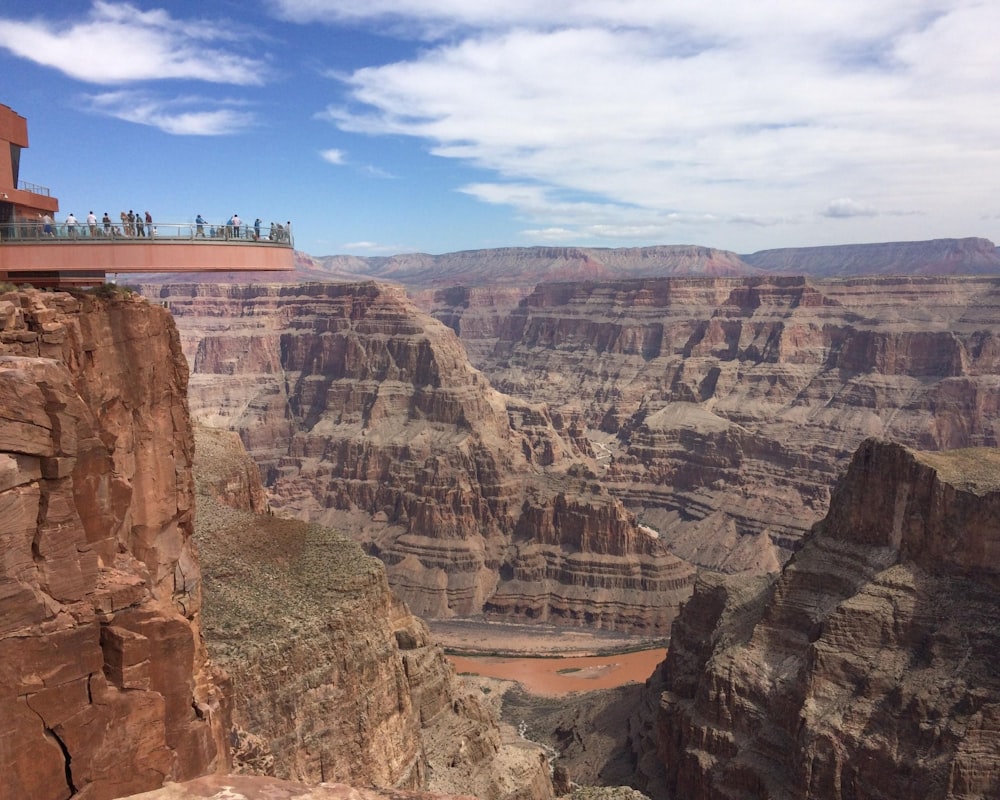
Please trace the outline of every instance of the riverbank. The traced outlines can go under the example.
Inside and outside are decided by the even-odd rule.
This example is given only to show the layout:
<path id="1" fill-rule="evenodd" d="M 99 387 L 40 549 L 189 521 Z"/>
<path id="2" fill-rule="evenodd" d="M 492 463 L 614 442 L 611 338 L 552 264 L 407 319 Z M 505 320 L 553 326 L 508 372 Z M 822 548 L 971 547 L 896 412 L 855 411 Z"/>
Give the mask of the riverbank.
<path id="1" fill-rule="evenodd" d="M 567 658 L 618 655 L 667 647 L 667 642 L 662 638 L 651 638 L 600 630 L 562 627 L 548 624 L 526 624 L 488 621 L 478 618 L 467 619 L 429 620 L 428 624 L 435 640 L 443 646 L 449 655 L 518 658 Z"/>

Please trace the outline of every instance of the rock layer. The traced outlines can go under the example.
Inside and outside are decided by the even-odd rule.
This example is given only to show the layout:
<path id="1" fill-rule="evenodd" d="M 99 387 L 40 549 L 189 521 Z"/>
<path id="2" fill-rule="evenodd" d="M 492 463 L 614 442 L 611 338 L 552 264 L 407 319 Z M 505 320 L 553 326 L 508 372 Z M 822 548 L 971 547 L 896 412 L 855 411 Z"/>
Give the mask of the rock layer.
<path id="1" fill-rule="evenodd" d="M 346 529 L 386 564 L 391 585 L 416 613 L 436 618 L 491 610 L 504 614 L 664 633 L 693 580 L 693 570 L 636 527 L 635 520 L 596 482 L 588 443 L 574 414 L 550 415 L 545 405 L 502 396 L 470 365 L 462 345 L 448 328 L 416 310 L 400 290 L 369 283 L 291 287 L 166 286 L 154 292 L 175 314 L 192 367 L 191 412 L 209 425 L 236 429 L 261 469 L 274 511 Z M 528 546 L 537 524 L 551 527 L 544 553 Z"/>
<path id="2" fill-rule="evenodd" d="M 225 714 L 200 636 L 200 576 L 192 540 L 193 488 L 190 471 L 193 443 L 185 398 L 187 369 L 170 315 L 136 297 L 98 297 L 27 291 L 0 295 L 0 687 L 0 795 L 4 798 L 111 798 L 202 774 L 226 763 Z"/>
<path id="3" fill-rule="evenodd" d="M 658 732 L 669 792 L 696 800 L 745 796 L 771 798 L 994 797 L 1000 789 L 1000 679 L 994 660 L 1000 641 L 996 626 L 1000 580 L 996 557 L 1000 544 L 1000 456 L 993 448 L 924 454 L 873 440 L 861 446 L 834 495 L 829 513 L 776 580 L 704 576 L 675 626 L 671 648 L 663 667 Z"/>
<path id="4" fill-rule="evenodd" d="M 828 505 L 830 488 L 858 445 L 868 436 L 886 436 L 923 450 L 992 445 L 1000 441 L 1000 364 L 998 360 L 1000 281 L 994 278 L 862 278 L 840 281 L 753 277 L 704 279 L 682 278 L 540 285 L 502 322 L 492 354 L 476 363 L 500 391 L 547 405 L 557 414 L 578 419 L 603 467 L 598 473 L 604 486 L 685 559 L 717 570 L 776 570 Z"/>

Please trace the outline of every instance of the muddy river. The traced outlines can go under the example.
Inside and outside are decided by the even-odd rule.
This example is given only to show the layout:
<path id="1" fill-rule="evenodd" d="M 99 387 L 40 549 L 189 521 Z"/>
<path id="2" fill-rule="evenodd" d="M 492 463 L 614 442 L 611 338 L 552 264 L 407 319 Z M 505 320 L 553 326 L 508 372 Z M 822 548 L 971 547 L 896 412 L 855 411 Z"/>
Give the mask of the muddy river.
<path id="1" fill-rule="evenodd" d="M 652 673 L 657 664 L 664 659 L 667 650 L 661 648 L 617 655 L 549 658 L 521 658 L 448 656 L 458 673 L 467 673 L 501 679 L 518 681 L 529 693 L 546 696 L 558 696 L 573 692 L 582 692 L 616 687 L 631 682 L 644 682 Z"/>

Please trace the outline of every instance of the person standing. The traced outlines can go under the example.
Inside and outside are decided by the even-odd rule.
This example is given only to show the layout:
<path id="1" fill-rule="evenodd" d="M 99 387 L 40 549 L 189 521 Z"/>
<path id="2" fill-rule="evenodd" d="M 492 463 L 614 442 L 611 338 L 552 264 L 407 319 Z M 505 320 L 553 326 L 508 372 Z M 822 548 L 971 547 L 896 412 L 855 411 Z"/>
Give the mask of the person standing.
<path id="1" fill-rule="evenodd" d="M 236 238 L 240 238 L 240 228 L 242 223 L 240 218 L 239 218 L 238 214 L 234 214 L 232 220 L 233 222 L 234 234 Z"/>
<path id="2" fill-rule="evenodd" d="M 260 218 L 256 218 L 254 224 L 254 235 L 255 241 L 259 241 L 260 239 L 261 222 L 262 222 Z"/>
<path id="3" fill-rule="evenodd" d="M 66 220 L 67 231 L 70 238 L 77 238 L 77 231 L 76 229 L 78 222 L 71 211 Z"/>
<path id="4" fill-rule="evenodd" d="M 107 211 L 103 215 L 102 221 L 105 238 L 109 238 L 112 236 L 111 229 L 111 219 Z"/>
<path id="5" fill-rule="evenodd" d="M 96 238 L 97 234 L 97 220 L 96 216 L 92 210 L 88 214 L 87 218 L 87 222 L 89 233 L 91 238 Z"/>
<path id="6" fill-rule="evenodd" d="M 145 236 L 144 222 L 142 212 L 135 212 L 135 222 L 136 232 L 137 236 L 141 237 Z"/>
<path id="7" fill-rule="evenodd" d="M 196 217 L 196 237 L 204 238 L 205 236 L 204 227 L 205 221 L 199 213 Z"/>
<path id="8" fill-rule="evenodd" d="M 153 218 L 148 210 L 144 213 L 147 235 L 152 237 L 153 233 Z"/>

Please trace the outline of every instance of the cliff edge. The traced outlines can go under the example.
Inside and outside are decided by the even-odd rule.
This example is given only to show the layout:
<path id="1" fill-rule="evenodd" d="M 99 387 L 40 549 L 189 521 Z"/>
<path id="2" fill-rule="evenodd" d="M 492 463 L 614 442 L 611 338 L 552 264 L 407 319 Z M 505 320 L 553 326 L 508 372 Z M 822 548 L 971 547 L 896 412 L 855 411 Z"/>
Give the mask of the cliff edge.
<path id="1" fill-rule="evenodd" d="M 193 541 L 192 437 L 186 402 L 187 369 L 169 313 L 135 296 L 117 293 L 104 297 L 30 291 L 0 293 L 0 776 L 0 798 L 12 800 L 101 800 L 158 787 L 166 780 L 183 780 L 226 766 L 226 712 L 200 640 L 201 585 Z"/>
<path id="2" fill-rule="evenodd" d="M 659 694 L 658 739 L 671 795 L 701 800 L 738 797 L 783 798 L 940 798 L 997 797 L 1000 792 L 1000 672 L 996 665 L 1000 636 L 995 624 L 1000 608 L 1000 453 L 992 448 L 926 453 L 870 439 L 861 446 L 835 490 L 828 516 L 815 526 L 805 546 L 774 580 L 704 576 L 675 624 L 670 653 L 649 686 Z"/>

